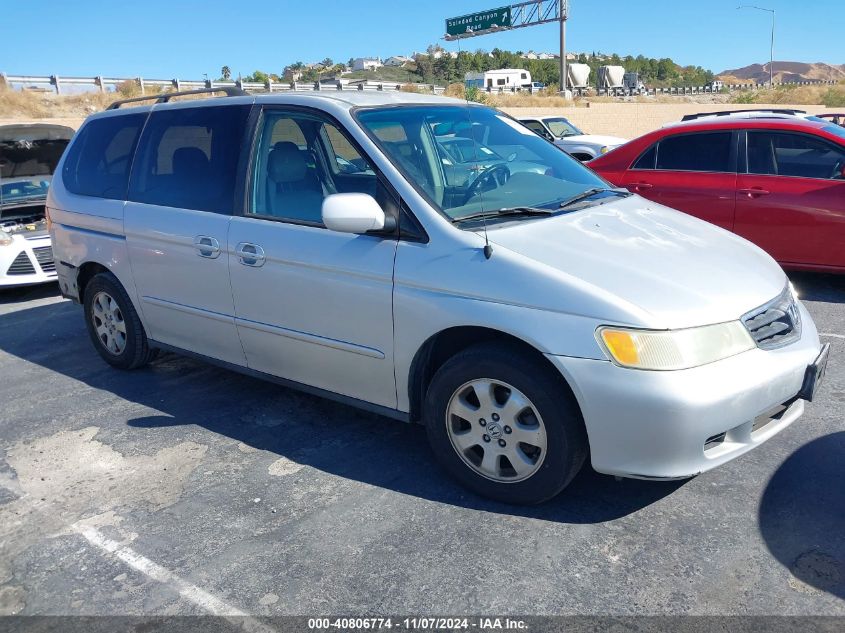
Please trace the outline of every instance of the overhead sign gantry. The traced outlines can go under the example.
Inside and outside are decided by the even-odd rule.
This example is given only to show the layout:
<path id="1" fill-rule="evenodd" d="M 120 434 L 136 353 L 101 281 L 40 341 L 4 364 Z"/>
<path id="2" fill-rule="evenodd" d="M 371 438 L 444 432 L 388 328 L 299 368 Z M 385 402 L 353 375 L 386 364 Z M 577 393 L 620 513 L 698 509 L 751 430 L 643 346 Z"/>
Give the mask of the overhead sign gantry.
<path id="1" fill-rule="evenodd" d="M 565 27 L 569 14 L 569 0 L 533 0 L 447 19 L 445 39 L 450 41 L 554 22 L 560 22 L 560 65 L 561 89 L 565 90 L 566 66 Z"/>

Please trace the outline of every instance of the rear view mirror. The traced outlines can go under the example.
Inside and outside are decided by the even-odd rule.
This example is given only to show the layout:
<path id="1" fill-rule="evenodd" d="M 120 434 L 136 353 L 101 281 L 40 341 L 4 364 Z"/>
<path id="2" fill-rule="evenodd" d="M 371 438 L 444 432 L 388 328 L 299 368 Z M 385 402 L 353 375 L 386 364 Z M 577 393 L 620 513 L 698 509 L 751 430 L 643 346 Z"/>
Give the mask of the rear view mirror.
<path id="1" fill-rule="evenodd" d="M 362 193 L 339 193 L 327 196 L 322 203 L 322 221 L 328 229 L 339 232 L 358 234 L 385 229 L 385 215 L 383 210 L 372 196 Z"/>

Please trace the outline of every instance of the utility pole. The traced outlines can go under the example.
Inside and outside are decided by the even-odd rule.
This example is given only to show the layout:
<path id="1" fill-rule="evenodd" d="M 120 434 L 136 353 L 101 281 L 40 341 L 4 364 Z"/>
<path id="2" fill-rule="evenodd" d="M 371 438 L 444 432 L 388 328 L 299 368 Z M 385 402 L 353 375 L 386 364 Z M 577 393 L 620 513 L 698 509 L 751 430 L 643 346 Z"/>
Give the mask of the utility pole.
<path id="1" fill-rule="evenodd" d="M 567 88 L 567 72 L 566 49 L 566 21 L 568 17 L 568 0 L 560 0 L 559 5 L 560 33 L 560 85 L 559 90 L 565 96 Z"/>
<path id="2" fill-rule="evenodd" d="M 774 44 L 775 22 L 775 10 L 773 9 L 761 7 L 753 5 L 742 5 L 736 8 L 738 9 L 753 9 L 771 13 L 772 20 L 771 31 L 770 54 L 770 89 L 773 89 L 773 54 Z"/>

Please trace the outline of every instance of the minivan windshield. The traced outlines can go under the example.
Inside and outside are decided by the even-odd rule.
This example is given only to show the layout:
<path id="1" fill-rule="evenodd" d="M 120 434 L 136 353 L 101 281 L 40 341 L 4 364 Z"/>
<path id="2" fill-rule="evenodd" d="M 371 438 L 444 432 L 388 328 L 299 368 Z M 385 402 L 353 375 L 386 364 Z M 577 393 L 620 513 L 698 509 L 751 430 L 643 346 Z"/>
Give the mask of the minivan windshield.
<path id="1" fill-rule="evenodd" d="M 470 105 L 411 105 L 361 109 L 356 114 L 358 121 L 389 159 L 436 208 L 453 220 L 504 210 L 540 208 L 558 212 L 562 204 L 592 190 L 601 192 L 610 188 L 606 181 L 561 150 L 515 120 L 490 108 Z M 529 213 L 520 216 L 507 214 L 509 220 L 542 216 Z"/>

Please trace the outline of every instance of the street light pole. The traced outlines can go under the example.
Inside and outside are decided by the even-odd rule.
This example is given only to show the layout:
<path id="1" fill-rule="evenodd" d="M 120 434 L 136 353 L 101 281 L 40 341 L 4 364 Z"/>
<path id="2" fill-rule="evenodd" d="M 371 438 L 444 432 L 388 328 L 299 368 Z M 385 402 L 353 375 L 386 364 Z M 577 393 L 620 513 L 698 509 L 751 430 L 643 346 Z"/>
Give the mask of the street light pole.
<path id="1" fill-rule="evenodd" d="M 754 9 L 771 13 L 772 19 L 770 53 L 770 89 L 773 89 L 773 55 L 774 43 L 775 21 L 775 10 L 773 9 L 766 8 L 753 5 L 742 5 L 736 8 L 738 9 Z"/>

